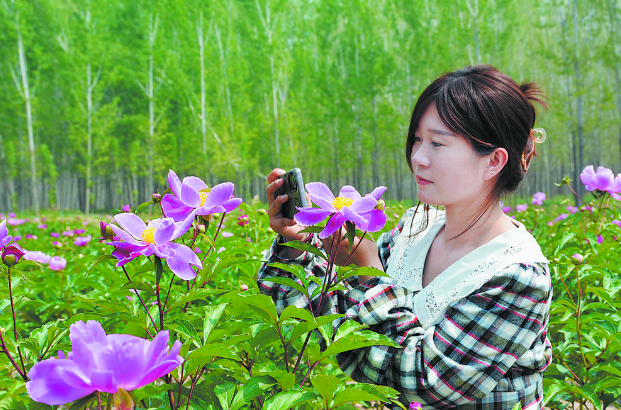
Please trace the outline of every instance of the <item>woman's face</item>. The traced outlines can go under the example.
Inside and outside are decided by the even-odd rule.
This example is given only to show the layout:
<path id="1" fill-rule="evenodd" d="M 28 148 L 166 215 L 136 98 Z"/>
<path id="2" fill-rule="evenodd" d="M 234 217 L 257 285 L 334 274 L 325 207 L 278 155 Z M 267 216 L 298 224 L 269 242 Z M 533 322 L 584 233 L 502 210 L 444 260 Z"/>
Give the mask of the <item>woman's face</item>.
<path id="1" fill-rule="evenodd" d="M 486 169 L 490 162 L 487 156 L 479 156 L 467 141 L 447 128 L 441 120 L 437 111 L 435 104 L 431 104 L 424 113 L 415 134 L 415 140 L 411 154 L 411 161 L 418 189 L 418 199 L 422 202 L 432 205 L 456 206 L 479 206 L 487 197 L 491 188 L 491 183 L 486 175 Z"/>

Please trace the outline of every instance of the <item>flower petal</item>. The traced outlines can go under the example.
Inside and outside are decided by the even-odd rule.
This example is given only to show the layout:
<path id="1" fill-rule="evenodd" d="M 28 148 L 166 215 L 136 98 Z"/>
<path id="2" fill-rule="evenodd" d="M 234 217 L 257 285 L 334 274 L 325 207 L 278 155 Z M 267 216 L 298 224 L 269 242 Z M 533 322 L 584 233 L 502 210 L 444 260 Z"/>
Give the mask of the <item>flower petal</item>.
<path id="1" fill-rule="evenodd" d="M 367 213 L 360 215 L 364 217 L 367 222 L 365 226 L 359 226 L 360 229 L 370 232 L 376 232 L 382 229 L 386 223 L 387 217 L 384 211 L 380 210 L 373 209 Z"/>
<path id="2" fill-rule="evenodd" d="M 171 189 L 175 196 L 180 197 L 181 195 L 181 186 L 182 184 L 178 177 L 174 171 L 169 169 L 168 180 L 169 185 Z"/>
<path id="3" fill-rule="evenodd" d="M 328 216 L 334 212 L 319 208 L 298 208 L 299 212 L 295 214 L 294 218 L 296 222 L 302 225 L 308 226 L 312 226 L 322 221 Z"/>
<path id="4" fill-rule="evenodd" d="M 339 212 L 333 215 L 328 222 L 325 228 L 320 232 L 319 236 L 322 240 L 328 237 L 338 230 L 347 219 Z"/>
<path id="5" fill-rule="evenodd" d="M 161 203 L 162 209 L 166 217 L 172 218 L 176 221 L 182 221 L 192 212 L 194 208 L 190 207 L 185 204 L 178 198 L 170 194 L 166 194 L 162 199 Z"/>
<path id="6" fill-rule="evenodd" d="M 339 194 L 339 196 L 350 198 L 355 200 L 361 198 L 361 196 L 356 189 L 352 186 L 348 185 L 344 185 L 341 190 Z"/>
<path id="7" fill-rule="evenodd" d="M 381 199 L 380 198 L 387 189 L 387 187 L 383 186 L 379 186 L 370 193 L 365 196 L 370 196 L 376 199 L 377 200 Z"/>
<path id="8" fill-rule="evenodd" d="M 84 375 L 78 370 L 73 360 L 61 359 L 49 359 L 36 363 L 27 374 L 31 381 L 26 382 L 26 387 L 29 395 L 34 401 L 51 405 L 59 405 L 71 402 L 83 397 L 95 391 L 84 379 Z"/>
<path id="9" fill-rule="evenodd" d="M 182 184 L 184 185 L 188 185 L 196 190 L 196 191 L 200 191 L 204 189 L 207 189 L 208 187 L 204 181 L 197 177 L 193 176 L 189 176 L 184 178 Z"/>
<path id="10" fill-rule="evenodd" d="M 110 393 L 115 393 L 117 390 L 117 386 L 114 375 L 114 371 L 110 370 L 96 369 L 92 369 L 91 374 L 91 378 L 90 385 L 98 391 Z"/>
<path id="11" fill-rule="evenodd" d="M 305 185 L 306 190 L 310 195 L 313 202 L 318 204 L 315 199 L 323 199 L 331 204 L 335 198 L 330 189 L 324 184 L 320 182 L 312 182 Z"/>
<path id="12" fill-rule="evenodd" d="M 147 227 L 144 221 L 138 216 L 132 213 L 121 213 L 116 215 L 115 215 L 114 219 L 122 229 L 131 234 L 134 238 L 138 239 L 142 239 L 142 233 Z"/>
<path id="13" fill-rule="evenodd" d="M 340 211 L 345 219 L 352 222 L 357 226 L 360 227 L 367 226 L 367 220 L 358 214 L 348 207 L 344 206 Z"/>
<path id="14" fill-rule="evenodd" d="M 189 185 L 183 184 L 181 188 L 181 196 L 179 197 L 183 203 L 194 208 L 200 206 L 201 202 L 200 196 L 199 192 Z"/>
<path id="15" fill-rule="evenodd" d="M 157 256 L 163 259 L 174 258 L 176 254 L 174 249 L 170 245 L 174 243 L 168 243 L 163 246 L 159 247 L 156 245 L 152 243 L 149 244 L 149 249 Z"/>
<path id="16" fill-rule="evenodd" d="M 234 184 L 230 182 L 226 182 L 214 186 L 208 194 L 204 203 L 202 206 L 209 207 L 213 207 L 221 204 L 226 201 L 230 199 L 234 189 Z"/>
<path id="17" fill-rule="evenodd" d="M 196 277 L 196 273 L 190 265 L 193 265 L 202 270 L 202 263 L 196 254 L 188 247 L 182 244 L 170 243 L 169 246 L 174 249 L 175 255 L 174 257 L 166 259 L 167 264 L 173 273 L 183 280 L 189 280 Z"/>
<path id="18" fill-rule="evenodd" d="M 113 224 L 110 224 L 109 226 L 117 237 L 123 241 L 124 241 L 135 246 L 139 246 L 144 244 L 143 241 L 137 239 L 133 236 L 121 228 Z M 141 231 L 139 238 L 143 237 L 142 236 L 142 233 Z M 146 226 L 145 224 L 145 228 L 146 230 Z"/>
<path id="19" fill-rule="evenodd" d="M 377 204 L 377 200 L 370 196 L 366 196 L 354 201 L 349 207 L 353 211 L 360 214 L 360 213 L 367 212 L 374 209 Z"/>
<path id="20" fill-rule="evenodd" d="M 173 236 L 175 232 L 175 224 L 172 218 L 165 218 L 158 221 L 160 222 L 154 233 L 154 239 L 155 243 L 158 247 L 164 245 L 170 241 Z"/>
<path id="21" fill-rule="evenodd" d="M 190 229 L 195 218 L 195 212 L 190 212 L 192 213 L 188 214 L 184 220 L 175 223 L 175 230 L 173 235 L 171 241 L 176 239 L 184 235 Z"/>

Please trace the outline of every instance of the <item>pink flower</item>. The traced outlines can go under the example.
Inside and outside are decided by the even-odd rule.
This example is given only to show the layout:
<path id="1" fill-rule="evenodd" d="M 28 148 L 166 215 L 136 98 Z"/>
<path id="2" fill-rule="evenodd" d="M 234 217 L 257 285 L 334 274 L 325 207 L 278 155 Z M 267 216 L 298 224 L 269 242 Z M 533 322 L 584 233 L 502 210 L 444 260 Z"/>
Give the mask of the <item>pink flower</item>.
<path id="1" fill-rule="evenodd" d="M 54 270 L 55 271 L 59 271 L 63 270 L 66 266 L 67 262 L 66 259 L 63 258 L 59 256 L 55 256 L 50 259 L 49 264 L 50 269 Z"/>
<path id="2" fill-rule="evenodd" d="M 198 253 L 202 253 L 201 252 L 200 248 L 196 247 L 194 248 L 194 252 L 198 254 Z"/>
<path id="3" fill-rule="evenodd" d="M 597 243 L 600 244 L 604 242 L 604 237 L 602 235 L 598 235 L 597 239 Z"/>
<path id="4" fill-rule="evenodd" d="M 598 190 L 604 192 L 608 192 L 615 200 L 621 200 L 621 196 L 616 193 L 621 192 L 621 174 L 614 176 L 613 172 L 609 169 L 601 166 L 595 172 L 593 165 L 588 165 L 580 175 L 580 179 L 588 191 L 593 191 Z"/>
<path id="5" fill-rule="evenodd" d="M 83 246 L 87 245 L 90 241 L 91 239 L 91 235 L 87 235 L 89 236 L 81 237 L 77 237 L 75 241 L 74 242 L 75 245 L 79 246 Z"/>
<path id="6" fill-rule="evenodd" d="M 502 210 L 504 213 L 508 213 L 511 212 L 511 207 L 507 206 L 505 207 L 503 207 Z"/>
<path id="7" fill-rule="evenodd" d="M 559 222 L 560 221 L 566 219 L 568 215 L 565 213 L 563 213 L 558 216 L 558 217 L 553 220 L 553 223 Z"/>
<path id="8" fill-rule="evenodd" d="M 231 237 L 235 234 L 226 231 L 222 231 L 221 235 L 225 238 Z"/>
<path id="9" fill-rule="evenodd" d="M 51 232 L 50 235 L 51 236 L 55 238 L 61 237 L 60 236 L 60 234 L 56 232 Z"/>
<path id="10" fill-rule="evenodd" d="M 527 204 L 518 204 L 516 207 L 517 212 L 519 212 L 526 211 L 528 207 Z"/>
<path id="11" fill-rule="evenodd" d="M 25 251 L 24 259 L 27 260 L 33 261 L 45 264 L 48 264 L 51 258 L 51 257 L 40 251 Z"/>
<path id="12" fill-rule="evenodd" d="M 546 196 L 545 193 L 541 192 L 536 192 L 538 193 L 535 193 L 532 200 L 532 204 L 537 205 L 542 205 L 544 200 L 546 200 Z"/>
<path id="13" fill-rule="evenodd" d="M 85 229 L 77 229 L 74 231 L 76 235 L 82 235 L 85 231 Z"/>
<path id="14" fill-rule="evenodd" d="M 238 225 L 243 227 L 244 226 L 249 224 L 249 219 L 248 215 L 242 215 L 238 217 Z"/>
<path id="15" fill-rule="evenodd" d="M 621 227 L 621 220 L 615 219 L 612 222 L 612 224 L 614 224 L 620 227 Z"/>
<path id="16" fill-rule="evenodd" d="M 36 226 L 40 229 L 46 229 L 47 227 L 47 225 L 45 224 L 40 224 Z"/>
<path id="17" fill-rule="evenodd" d="M 243 290 L 241 291 L 245 291 L 248 290 L 248 286 L 244 284 L 241 284 L 240 287 Z"/>
<path id="18" fill-rule="evenodd" d="M 575 253 L 577 254 L 572 255 L 572 263 L 574 263 L 576 265 L 582 264 L 583 262 L 583 257 L 581 254 Z"/>
<path id="19" fill-rule="evenodd" d="M 422 404 L 418 402 L 414 402 L 414 401 L 410 403 L 408 409 L 411 410 L 422 410 Z"/>
<path id="20" fill-rule="evenodd" d="M 572 206 L 569 206 L 565 209 L 572 214 L 576 213 L 580 210 L 576 207 Z"/>
<path id="21" fill-rule="evenodd" d="M 131 210 L 131 206 L 129 204 L 122 206 L 122 211 L 125 212 L 130 212 Z"/>

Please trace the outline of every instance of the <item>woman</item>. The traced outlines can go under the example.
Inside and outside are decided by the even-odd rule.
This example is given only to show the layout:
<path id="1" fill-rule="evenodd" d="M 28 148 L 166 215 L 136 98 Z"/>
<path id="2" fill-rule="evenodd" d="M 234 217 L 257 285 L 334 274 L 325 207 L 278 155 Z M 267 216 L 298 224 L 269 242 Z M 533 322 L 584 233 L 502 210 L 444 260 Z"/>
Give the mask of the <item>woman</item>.
<path id="1" fill-rule="evenodd" d="M 534 84 L 519 85 L 491 66 L 474 66 L 444 75 L 433 82 L 420 96 L 413 111 L 406 146 L 407 161 L 416 179 L 419 206 L 408 211 L 393 231 L 383 234 L 376 245 L 365 239 L 352 259 L 354 264 L 374 266 L 386 271 L 390 278 L 354 278 L 346 282 L 347 291 L 334 292 L 322 308 L 322 314 L 343 313 L 400 344 L 402 349 L 374 346 L 337 355 L 341 369 L 355 380 L 391 386 L 401 392 L 402 402 L 418 401 L 426 408 L 511 409 L 517 401 L 526 409 L 543 409 L 542 374 L 551 361 L 551 348 L 547 335 L 548 320 L 552 291 L 547 262 L 535 240 L 521 224 L 506 216 L 499 207 L 499 198 L 516 189 L 526 173 L 535 150 L 535 103 L 544 104 Z M 287 196 L 273 197 L 282 182 L 277 178 L 284 170 L 275 170 L 269 175 L 270 225 L 278 235 L 271 250 L 269 261 L 301 264 L 310 275 L 322 276 L 322 260 L 279 245 L 282 241 L 298 239 L 323 247 L 317 236 L 299 233 L 301 226 L 280 216 L 280 208 Z M 280 310 L 291 304 L 309 308 L 307 300 L 293 289 L 269 282 L 269 278 L 289 274 L 264 264 L 259 273 L 259 288 L 274 298 Z M 347 250 L 339 247 L 340 261 Z M 441 212 L 428 206 L 444 206 Z M 317 300 L 309 304 L 316 309 Z"/>

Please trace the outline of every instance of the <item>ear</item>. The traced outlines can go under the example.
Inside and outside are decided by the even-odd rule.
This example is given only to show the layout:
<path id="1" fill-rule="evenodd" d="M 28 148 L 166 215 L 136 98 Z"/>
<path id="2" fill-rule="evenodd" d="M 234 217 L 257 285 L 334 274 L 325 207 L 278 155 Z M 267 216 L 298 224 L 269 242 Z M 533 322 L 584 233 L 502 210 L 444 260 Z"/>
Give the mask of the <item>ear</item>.
<path id="1" fill-rule="evenodd" d="M 491 179 L 499 175 L 502 170 L 506 164 L 508 160 L 508 153 L 506 149 L 502 148 L 496 148 L 492 153 L 488 155 L 489 161 L 485 171 L 485 179 Z"/>

